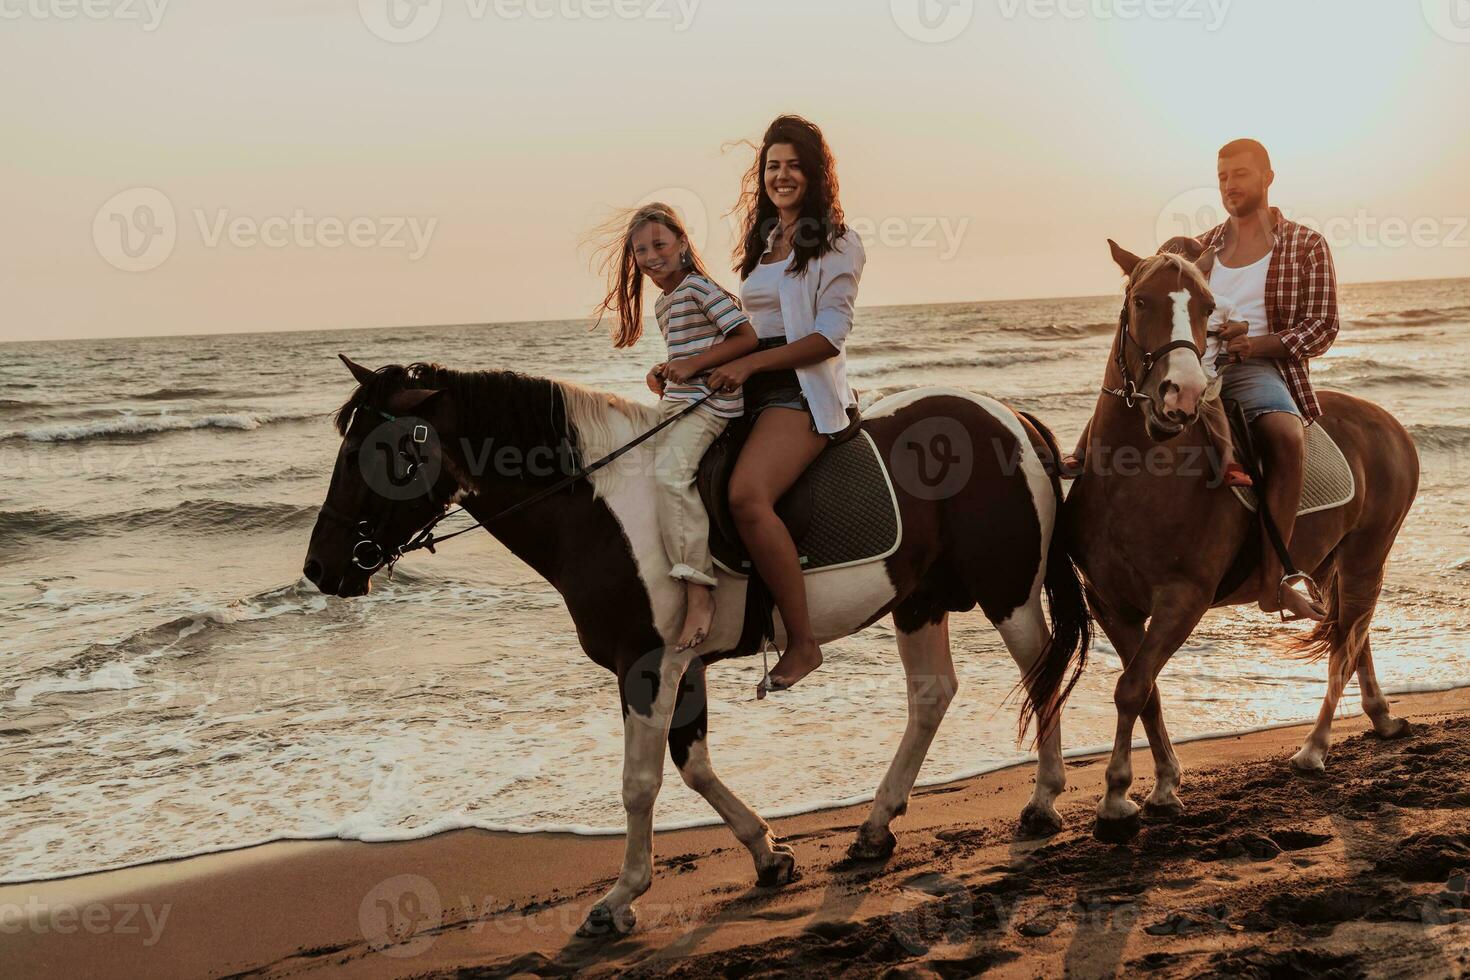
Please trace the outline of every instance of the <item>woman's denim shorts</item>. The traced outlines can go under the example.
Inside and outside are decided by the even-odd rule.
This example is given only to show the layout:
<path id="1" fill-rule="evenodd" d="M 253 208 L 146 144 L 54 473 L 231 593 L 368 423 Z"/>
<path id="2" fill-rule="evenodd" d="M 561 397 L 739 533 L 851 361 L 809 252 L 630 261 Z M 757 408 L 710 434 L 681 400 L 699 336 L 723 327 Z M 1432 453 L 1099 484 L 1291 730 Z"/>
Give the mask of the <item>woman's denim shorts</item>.
<path id="1" fill-rule="evenodd" d="M 1289 413 L 1300 418 L 1301 414 L 1284 377 L 1271 358 L 1254 358 L 1222 367 L 1222 398 L 1239 403 L 1248 422 L 1253 422 L 1262 415 L 1277 412 Z"/>
<path id="2" fill-rule="evenodd" d="M 745 414 L 752 418 L 765 409 L 774 407 L 787 408 L 810 412 L 794 368 L 753 374 L 746 381 L 743 387 Z M 759 339 L 757 351 L 786 345 L 786 338 L 776 337 Z"/>

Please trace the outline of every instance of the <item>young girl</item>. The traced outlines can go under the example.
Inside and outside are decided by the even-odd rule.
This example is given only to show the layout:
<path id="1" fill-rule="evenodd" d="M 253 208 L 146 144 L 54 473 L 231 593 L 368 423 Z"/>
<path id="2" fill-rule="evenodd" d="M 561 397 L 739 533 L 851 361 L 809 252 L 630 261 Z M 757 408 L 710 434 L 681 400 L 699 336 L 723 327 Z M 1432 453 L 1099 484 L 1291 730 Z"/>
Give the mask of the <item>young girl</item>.
<path id="1" fill-rule="evenodd" d="M 694 484 L 701 457 L 731 419 L 742 416 L 743 402 L 740 387 L 712 391 L 704 377 L 710 370 L 756 350 L 757 338 L 749 320 L 732 298 L 707 273 L 676 213 L 667 204 L 653 203 L 633 211 L 620 238 L 608 247 L 608 292 L 599 308 L 599 324 L 606 313 L 616 312 L 619 321 L 612 335 L 616 348 L 630 347 L 641 337 L 644 275 L 661 290 L 654 312 L 668 348 L 669 360 L 655 365 L 645 378 L 652 392 L 661 396 L 660 411 L 663 418 L 678 414 L 694 401 L 707 400 L 655 435 L 657 503 L 663 544 L 672 567 L 669 576 L 686 584 L 686 616 L 677 643 L 678 650 L 698 646 L 708 635 L 714 612 L 713 589 L 716 584 L 708 546 L 708 518 Z"/>

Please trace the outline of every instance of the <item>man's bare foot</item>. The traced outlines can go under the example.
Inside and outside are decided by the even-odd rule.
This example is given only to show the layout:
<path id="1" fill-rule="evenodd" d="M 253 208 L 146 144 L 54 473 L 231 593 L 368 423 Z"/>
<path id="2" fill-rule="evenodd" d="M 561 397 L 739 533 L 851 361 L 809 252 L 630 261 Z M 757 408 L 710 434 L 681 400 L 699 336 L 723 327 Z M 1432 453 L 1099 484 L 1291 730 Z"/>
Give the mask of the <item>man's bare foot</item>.
<path id="1" fill-rule="evenodd" d="M 823 664 L 823 657 L 819 646 L 814 640 L 792 641 L 781 655 L 775 668 L 757 686 L 757 699 L 764 699 L 768 693 L 787 690 Z"/>
<path id="2" fill-rule="evenodd" d="M 715 607 L 712 588 L 692 582 L 686 582 L 686 617 L 675 649 L 682 650 L 693 648 L 704 642 L 708 637 L 712 624 Z"/>
<path id="3" fill-rule="evenodd" d="M 1281 586 L 1276 596 L 1261 599 L 1259 606 L 1263 611 L 1269 613 L 1279 613 L 1284 610 L 1287 619 L 1305 619 L 1320 623 L 1326 619 L 1327 609 L 1305 592 L 1289 586 Z"/>

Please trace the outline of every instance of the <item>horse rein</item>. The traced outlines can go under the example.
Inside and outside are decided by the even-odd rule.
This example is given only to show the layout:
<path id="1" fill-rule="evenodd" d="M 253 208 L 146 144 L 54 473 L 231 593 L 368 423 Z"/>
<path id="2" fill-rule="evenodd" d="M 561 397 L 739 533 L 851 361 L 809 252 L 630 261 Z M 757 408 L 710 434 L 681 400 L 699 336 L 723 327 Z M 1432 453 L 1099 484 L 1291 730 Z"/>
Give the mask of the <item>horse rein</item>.
<path id="1" fill-rule="evenodd" d="M 377 541 L 377 533 L 387 514 L 375 524 L 353 518 L 324 503 L 320 509 L 322 515 L 356 528 L 359 538 L 351 553 L 353 564 L 363 571 L 374 572 L 387 565 L 391 579 L 393 565 L 406 554 L 423 549 L 435 555 L 437 545 L 526 509 L 586 478 L 693 411 L 714 395 L 710 392 L 690 402 L 686 407 L 590 465 L 578 469 L 528 498 L 506 508 L 488 518 L 446 535 L 436 536 L 433 530 L 444 520 L 466 510 L 462 507 L 449 511 L 447 502 L 440 505 L 445 509 L 402 546 L 387 549 Z M 408 475 L 412 480 L 424 471 L 424 462 L 418 448 L 428 441 L 428 426 L 421 423 L 414 426 L 410 448 Z M 400 421 L 398 417 L 373 407 L 373 412 L 390 422 Z M 425 482 L 425 492 L 432 499 L 434 495 L 433 486 Z"/>
<path id="2" fill-rule="evenodd" d="M 1129 301 L 1131 294 L 1131 285 L 1125 296 L 1119 320 L 1118 340 L 1115 344 L 1116 353 L 1113 359 L 1125 382 L 1120 388 L 1101 387 L 1102 392 L 1121 398 L 1128 408 L 1134 408 L 1138 400 L 1154 400 L 1141 390 L 1148 380 L 1155 367 L 1171 352 L 1182 349 L 1190 350 L 1203 364 L 1204 354 L 1192 340 L 1173 340 L 1151 351 L 1145 349 L 1133 338 L 1130 327 Z M 1136 382 L 1128 366 L 1126 357 L 1127 345 L 1131 345 L 1139 351 L 1141 357 L 1143 372 Z"/>

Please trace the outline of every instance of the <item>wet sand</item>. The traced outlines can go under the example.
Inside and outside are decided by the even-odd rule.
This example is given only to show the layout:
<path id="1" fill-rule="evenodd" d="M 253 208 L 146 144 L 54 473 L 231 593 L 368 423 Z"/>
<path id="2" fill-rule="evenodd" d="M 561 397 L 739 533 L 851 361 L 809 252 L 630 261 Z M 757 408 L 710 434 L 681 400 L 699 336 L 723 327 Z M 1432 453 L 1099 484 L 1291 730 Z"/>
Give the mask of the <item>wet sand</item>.
<path id="1" fill-rule="evenodd" d="M 1118 848 L 1091 839 L 1091 812 L 1102 789 L 1103 760 L 1069 760 L 1064 832 L 1046 842 L 1014 839 L 1014 820 L 1030 794 L 1031 768 L 1019 767 L 916 792 L 907 815 L 895 824 L 899 849 L 886 863 L 849 864 L 843 853 L 866 807 L 836 809 L 773 821 L 774 831 L 794 847 L 803 877 L 782 889 L 757 888 L 748 856 L 722 826 L 658 834 L 654 888 L 638 903 L 640 925 L 632 937 L 598 943 L 572 937 L 582 917 L 618 873 L 622 839 L 457 831 L 418 841 L 378 844 L 339 841 L 285 843 L 38 884 L 0 887 L 0 959 L 6 976 L 324 976 L 541 975 L 746 976 L 792 972 L 871 976 L 1114 976 L 1468 976 L 1470 964 L 1470 694 L 1464 691 L 1394 697 L 1395 712 L 1415 723 L 1405 738 L 1383 742 L 1356 716 L 1338 719 L 1326 778 L 1296 777 L 1285 764 L 1307 726 L 1183 744 L 1185 817 L 1172 824 L 1147 825 L 1134 843 Z M 1135 753 L 1137 799 L 1150 788 L 1151 761 L 1144 749 Z M 666 781 L 664 794 L 689 791 Z"/>

